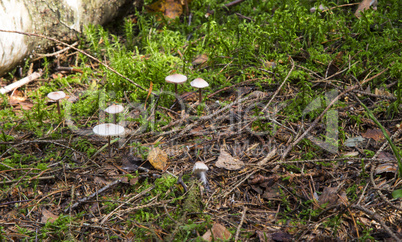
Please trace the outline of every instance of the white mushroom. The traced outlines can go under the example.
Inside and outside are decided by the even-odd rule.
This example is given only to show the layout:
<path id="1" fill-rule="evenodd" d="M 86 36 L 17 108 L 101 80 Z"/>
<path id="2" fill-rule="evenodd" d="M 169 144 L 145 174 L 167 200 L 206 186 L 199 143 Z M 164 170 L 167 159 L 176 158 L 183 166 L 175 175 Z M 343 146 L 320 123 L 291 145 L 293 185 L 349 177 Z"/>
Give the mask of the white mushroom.
<path id="1" fill-rule="evenodd" d="M 199 90 L 199 103 L 203 102 L 202 101 L 202 88 L 208 87 L 209 85 L 204 79 L 200 78 L 197 78 L 195 79 L 190 83 L 192 87 L 198 88 Z"/>
<path id="2" fill-rule="evenodd" d="M 124 133 L 124 127 L 122 126 L 110 123 L 106 123 L 95 126 L 93 129 L 93 132 L 97 135 L 108 138 L 109 151 L 109 155 L 111 158 L 111 151 L 110 140 L 111 136 L 118 136 Z"/>
<path id="3" fill-rule="evenodd" d="M 116 114 L 120 113 L 124 111 L 124 107 L 121 105 L 112 104 L 112 105 L 105 109 L 104 111 L 110 114 L 113 114 L 113 122 L 116 123 Z"/>
<path id="4" fill-rule="evenodd" d="M 57 92 L 52 92 L 47 95 L 48 98 L 54 101 L 56 101 L 57 105 L 57 107 L 59 115 L 61 115 L 59 100 L 62 99 L 63 99 L 67 96 L 66 95 L 63 91 L 55 91 Z"/>
<path id="5" fill-rule="evenodd" d="M 202 162 L 198 161 L 199 162 L 196 162 L 193 168 L 193 173 L 198 176 L 200 177 L 200 179 L 204 185 L 205 186 L 206 186 L 208 182 L 207 183 L 206 172 L 209 170 L 206 164 Z"/>
<path id="6" fill-rule="evenodd" d="M 167 76 L 165 79 L 166 82 L 175 84 L 175 92 L 177 95 L 177 86 L 178 84 L 182 84 L 186 82 L 187 81 L 187 77 L 185 75 L 179 74 L 174 74 Z"/>

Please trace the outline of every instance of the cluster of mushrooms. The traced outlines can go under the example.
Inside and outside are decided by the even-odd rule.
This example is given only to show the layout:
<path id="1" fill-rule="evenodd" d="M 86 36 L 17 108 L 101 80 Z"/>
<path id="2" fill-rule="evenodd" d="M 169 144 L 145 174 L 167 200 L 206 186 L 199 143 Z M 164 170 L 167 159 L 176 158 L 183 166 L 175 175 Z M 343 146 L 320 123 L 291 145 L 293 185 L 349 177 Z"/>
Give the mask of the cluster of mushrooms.
<path id="1" fill-rule="evenodd" d="M 119 136 L 124 134 L 125 130 L 123 126 L 116 124 L 116 115 L 124 111 L 123 105 L 113 104 L 105 109 L 105 112 L 113 115 L 113 123 L 105 123 L 97 125 L 93 128 L 93 132 L 98 136 L 107 137 L 108 141 L 109 151 L 109 157 L 113 156 L 112 155 L 112 150 L 110 142 L 112 136 Z M 202 183 L 207 187 L 207 182 L 206 173 L 209 169 L 205 163 L 198 161 L 200 162 L 196 162 L 193 168 L 193 174 L 199 177 Z M 180 74 L 172 74 L 165 78 L 166 82 L 175 84 L 175 94 L 178 95 L 177 86 L 186 82 L 188 78 L 184 75 Z M 199 103 L 203 102 L 202 101 L 202 89 L 209 86 L 209 85 L 204 79 L 200 78 L 195 78 L 190 84 L 191 86 L 199 89 Z M 66 94 L 62 91 L 55 91 L 57 92 L 52 92 L 47 95 L 49 99 L 57 103 L 57 109 L 60 117 L 61 116 L 60 105 L 59 101 L 65 98 Z"/>
<path id="2" fill-rule="evenodd" d="M 187 81 L 187 77 L 185 75 L 179 74 L 174 74 L 167 76 L 165 79 L 166 82 L 175 84 L 175 91 L 176 95 L 178 95 L 177 88 L 178 84 L 182 84 L 186 82 Z M 203 102 L 202 101 L 202 89 L 208 87 L 209 85 L 204 79 L 200 78 L 195 78 L 190 84 L 191 86 L 199 89 L 199 103 Z"/>
<path id="3" fill-rule="evenodd" d="M 109 151 L 109 157 L 113 156 L 112 155 L 112 150 L 110 142 L 112 136 L 119 136 L 123 134 L 124 134 L 125 130 L 123 126 L 116 124 L 116 115 L 124 111 L 124 107 L 121 105 L 115 104 L 113 104 L 104 110 L 105 112 L 113 115 L 113 123 L 105 123 L 97 125 L 93 128 L 93 132 L 97 135 L 104 137 L 107 137 L 108 141 Z"/>

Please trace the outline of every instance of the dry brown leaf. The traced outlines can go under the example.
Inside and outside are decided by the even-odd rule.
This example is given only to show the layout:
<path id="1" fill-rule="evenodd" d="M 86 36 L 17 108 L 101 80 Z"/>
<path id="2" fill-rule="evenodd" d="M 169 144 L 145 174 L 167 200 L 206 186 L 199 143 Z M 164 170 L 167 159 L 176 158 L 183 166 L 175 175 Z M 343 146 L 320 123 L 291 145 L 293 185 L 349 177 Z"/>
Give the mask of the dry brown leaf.
<path id="1" fill-rule="evenodd" d="M 149 12 L 160 12 L 166 17 L 170 19 L 174 19 L 180 16 L 183 12 L 183 5 L 179 2 L 181 1 L 169 0 L 160 0 L 147 6 L 146 7 Z"/>
<path id="2" fill-rule="evenodd" d="M 385 139 L 385 137 L 381 129 L 377 128 L 375 129 L 368 129 L 366 132 L 366 133 L 361 134 L 362 137 L 367 138 L 371 138 L 378 142 L 379 141 L 383 139 Z M 388 134 L 389 136 L 389 132 L 387 132 Z"/>
<path id="3" fill-rule="evenodd" d="M 396 173 L 398 172 L 398 168 L 396 164 L 390 163 L 386 163 L 384 164 L 380 164 L 375 170 L 375 174 L 378 175 L 376 174 L 389 173 Z"/>
<path id="4" fill-rule="evenodd" d="M 222 148 L 221 147 L 220 154 L 216 163 L 216 166 L 220 168 L 223 168 L 229 170 L 237 170 L 241 169 L 244 165 L 244 162 L 243 162 L 238 159 L 233 157 L 227 152 Z"/>
<path id="5" fill-rule="evenodd" d="M 380 159 L 386 160 L 389 161 L 396 161 L 396 159 L 394 155 L 388 152 L 382 151 L 378 154 L 377 158 Z"/>
<path id="6" fill-rule="evenodd" d="M 198 55 L 192 62 L 192 65 L 201 65 L 207 62 L 208 60 L 208 56 L 205 54 L 200 54 L 202 55 Z"/>
<path id="7" fill-rule="evenodd" d="M 362 17 L 361 16 L 361 12 L 371 8 L 370 7 L 372 6 L 375 11 L 377 8 L 377 0 L 363 0 L 359 5 L 355 13 L 355 16 L 358 18 Z"/>
<path id="8" fill-rule="evenodd" d="M 100 186 L 104 186 L 108 184 L 108 182 L 104 179 L 100 177 L 96 176 L 94 179 L 94 183 L 100 185 Z"/>
<path id="9" fill-rule="evenodd" d="M 211 229 L 213 235 L 216 241 L 218 239 L 225 240 L 229 240 L 231 237 L 231 233 L 222 225 L 218 223 L 215 223 Z"/>
<path id="10" fill-rule="evenodd" d="M 343 192 L 338 195 L 338 188 L 336 187 L 325 187 L 320 197 L 319 198 L 318 204 L 321 206 L 322 205 L 327 204 L 327 207 L 343 204 L 346 205 L 348 201 L 347 196 L 346 198 L 346 193 Z"/>
<path id="11" fill-rule="evenodd" d="M 54 214 L 48 210 L 44 208 L 42 208 L 42 217 L 41 222 L 44 223 L 49 222 L 53 223 L 57 218 L 58 220 L 58 216 Z"/>
<path id="12" fill-rule="evenodd" d="M 211 230 L 208 230 L 202 237 L 203 240 L 210 242 L 212 241 L 212 235 Z"/>
<path id="13" fill-rule="evenodd" d="M 374 93 L 376 95 L 381 96 L 394 97 L 391 93 L 383 89 L 381 89 L 375 88 Z"/>
<path id="14" fill-rule="evenodd" d="M 31 101 L 27 100 L 27 98 L 23 96 L 22 92 L 15 90 L 9 98 L 9 104 L 12 106 L 16 106 L 21 105 L 21 108 L 25 110 L 31 110 L 32 106 L 33 108 L 33 104 Z"/>
<path id="15" fill-rule="evenodd" d="M 154 168 L 160 170 L 164 170 L 167 165 L 168 156 L 167 156 L 166 152 L 156 147 L 157 148 L 154 148 L 150 151 L 148 156 L 148 160 Z"/>

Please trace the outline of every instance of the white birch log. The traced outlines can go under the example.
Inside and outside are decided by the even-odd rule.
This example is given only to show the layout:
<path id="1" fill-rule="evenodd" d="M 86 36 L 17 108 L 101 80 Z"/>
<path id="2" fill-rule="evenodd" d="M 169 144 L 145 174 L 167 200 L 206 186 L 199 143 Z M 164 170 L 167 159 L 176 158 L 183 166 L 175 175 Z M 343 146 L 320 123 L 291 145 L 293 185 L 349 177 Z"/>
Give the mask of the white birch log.
<path id="1" fill-rule="evenodd" d="M 27 84 L 32 81 L 39 78 L 43 73 L 41 69 L 39 72 L 35 72 L 28 76 L 24 78 L 9 85 L 5 86 L 5 87 L 0 89 L 0 94 L 4 94 L 12 91 L 15 89 L 20 87 L 26 84 Z"/>
<path id="2" fill-rule="evenodd" d="M 40 34 L 67 42 L 71 42 L 77 39 L 77 35 L 83 30 L 84 26 L 91 24 L 103 24 L 109 21 L 118 15 L 122 9 L 127 10 L 129 4 L 138 4 L 138 0 L 134 1 L 130 0 L 0 0 L 0 30 L 9 30 Z M 12 33 L 0 32 L 0 76 L 13 68 L 28 56 L 34 53 L 42 53 L 51 46 L 55 44 L 49 40 Z"/>

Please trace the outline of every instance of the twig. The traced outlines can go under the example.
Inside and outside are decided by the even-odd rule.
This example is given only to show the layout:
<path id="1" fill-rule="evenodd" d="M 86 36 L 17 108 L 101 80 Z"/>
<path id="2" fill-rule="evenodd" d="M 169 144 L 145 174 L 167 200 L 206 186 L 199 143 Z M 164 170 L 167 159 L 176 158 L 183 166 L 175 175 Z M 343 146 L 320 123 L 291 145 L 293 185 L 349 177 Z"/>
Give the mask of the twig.
<path id="1" fill-rule="evenodd" d="M 352 91 L 357 88 L 382 74 L 390 68 L 385 68 L 384 70 L 370 78 L 366 79 L 365 79 L 360 83 L 350 87 L 344 91 L 332 100 L 325 109 L 314 121 L 306 131 L 300 136 L 290 145 L 288 147 L 284 152 L 282 156 L 282 160 L 284 160 L 291 149 L 301 141 L 317 124 L 328 110 L 336 103 L 338 99 L 347 93 Z"/>
<path id="2" fill-rule="evenodd" d="M 134 85 L 142 90 L 147 91 L 149 91 L 148 90 L 127 77 L 121 74 L 105 63 L 104 63 L 98 59 L 89 54 L 84 51 L 62 41 L 58 40 L 54 38 L 39 34 L 31 33 L 29 33 L 18 31 L 4 30 L 0 29 L 0 32 L 13 33 L 15 33 L 29 36 L 33 36 L 42 38 L 47 39 L 66 46 L 77 51 L 93 60 L 107 68 L 109 70 L 121 77 L 130 82 Z M 153 95 L 157 95 L 158 94 L 152 93 Z"/>
<path id="3" fill-rule="evenodd" d="M 242 215 L 241 220 L 237 228 L 236 234 L 235 237 L 235 242 L 237 242 L 238 241 L 241 228 L 244 222 L 245 217 L 247 209 L 247 207 L 244 207 Z"/>
<path id="4" fill-rule="evenodd" d="M 0 206 L 13 205 L 11 204 L 21 203 L 28 202 L 32 200 L 33 199 L 29 199 L 27 200 L 13 201 L 8 202 L 0 204 Z"/>
<path id="5" fill-rule="evenodd" d="M 70 48 L 71 50 L 71 47 L 67 47 L 65 48 L 60 50 L 52 53 L 42 54 L 35 54 L 39 56 L 39 57 L 32 60 L 32 61 L 36 61 L 45 57 L 49 57 L 56 56 L 64 52 L 69 50 Z M 72 46 L 74 46 L 78 45 L 78 41 L 74 43 L 70 45 Z"/>
<path id="6" fill-rule="evenodd" d="M 370 180 L 373 186 L 373 187 L 377 192 L 381 198 L 383 200 L 390 206 L 394 208 L 395 209 L 402 211 L 402 207 L 399 207 L 391 203 L 384 195 L 381 191 L 379 187 L 377 185 L 374 180 L 374 175 L 375 167 L 376 166 L 372 165 L 370 175 Z"/>
<path id="7" fill-rule="evenodd" d="M 351 208 L 357 209 L 364 212 L 365 213 L 369 215 L 374 219 L 381 224 L 381 225 L 387 232 L 391 237 L 395 239 L 395 241 L 401 241 L 402 238 L 398 238 L 398 237 L 385 223 L 381 216 L 374 212 L 362 206 L 356 205 L 352 205 Z"/>
<path id="8" fill-rule="evenodd" d="M 286 82 L 293 70 L 295 66 L 293 59 L 290 57 L 289 56 L 291 63 L 292 67 L 291 68 L 287 75 L 281 84 L 278 88 L 273 95 L 270 100 L 261 111 L 262 112 L 264 112 L 268 107 L 273 100 L 279 92 Z"/>
<path id="9" fill-rule="evenodd" d="M 244 179 L 239 182 L 228 191 L 222 196 L 222 199 L 226 197 L 228 195 L 234 190 L 238 187 L 243 183 L 250 177 L 259 170 L 257 170 L 257 169 L 253 171 L 248 174 Z"/>
<path id="10" fill-rule="evenodd" d="M 0 94 L 4 94 L 14 90 L 32 81 L 38 79 L 41 75 L 42 77 L 43 71 L 41 70 L 38 71 L 40 72 L 35 72 L 28 76 L 20 80 L 9 85 L 5 87 L 0 89 Z"/>
<path id="11" fill-rule="evenodd" d="M 100 223 L 101 225 L 104 224 L 107 219 L 108 219 L 115 213 L 123 206 L 128 204 L 132 201 L 142 196 L 152 190 L 156 186 L 151 186 L 153 187 L 150 187 L 132 197 L 128 200 L 125 202 L 121 204 L 117 207 L 111 212 L 108 215 L 104 216 L 104 217 Z"/>
<path id="12" fill-rule="evenodd" d="M 73 209 L 80 205 L 81 203 L 85 202 L 94 197 L 113 186 L 120 183 L 122 181 L 119 179 L 110 183 L 102 188 L 96 192 L 86 197 L 79 200 L 70 207 L 68 207 L 64 209 L 64 213 L 67 213 L 68 211 Z"/>

